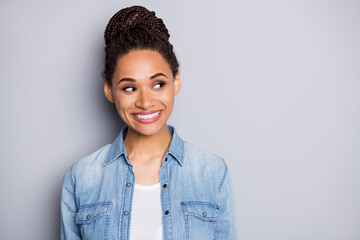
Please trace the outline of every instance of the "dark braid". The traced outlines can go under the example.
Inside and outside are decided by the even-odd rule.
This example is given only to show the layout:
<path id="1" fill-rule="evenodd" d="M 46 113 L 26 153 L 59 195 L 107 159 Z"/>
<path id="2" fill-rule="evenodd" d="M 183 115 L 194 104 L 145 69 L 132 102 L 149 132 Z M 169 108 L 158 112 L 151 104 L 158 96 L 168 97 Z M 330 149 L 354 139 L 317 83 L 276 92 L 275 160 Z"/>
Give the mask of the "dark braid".
<path id="1" fill-rule="evenodd" d="M 170 35 L 165 25 L 161 19 L 155 16 L 155 12 L 147 10 L 147 9 L 141 6 L 132 6 L 121 10 L 114 15 L 107 24 L 104 34 L 105 42 L 105 69 L 102 75 L 107 82 L 111 85 L 113 73 L 117 63 L 117 59 L 133 50 L 149 49 L 158 51 L 168 63 L 174 76 L 178 73 L 179 64 L 173 51 L 173 47 L 169 41 Z"/>

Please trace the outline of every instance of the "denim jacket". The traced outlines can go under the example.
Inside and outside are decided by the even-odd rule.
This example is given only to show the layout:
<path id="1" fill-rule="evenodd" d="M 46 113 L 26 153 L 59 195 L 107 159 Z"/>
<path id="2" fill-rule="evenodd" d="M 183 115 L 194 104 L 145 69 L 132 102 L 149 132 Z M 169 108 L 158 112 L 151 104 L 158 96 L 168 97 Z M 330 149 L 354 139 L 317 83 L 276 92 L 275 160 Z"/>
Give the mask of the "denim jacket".
<path id="1" fill-rule="evenodd" d="M 172 126 L 168 125 L 168 129 L 172 136 L 170 145 L 162 161 L 162 166 L 160 170 L 161 200 L 163 235 L 164 240 L 181 240 L 185 239 L 196 240 L 220 239 L 227 240 L 236 239 L 235 214 L 231 178 L 227 166 L 222 158 L 210 153 L 203 151 L 181 139 Z M 61 207 L 61 240 L 128 240 L 130 236 L 132 200 L 134 190 L 135 178 L 133 167 L 129 161 L 123 140 L 126 135 L 127 127 L 121 130 L 119 135 L 112 144 L 104 146 L 95 152 L 79 160 L 66 173 L 63 180 Z"/>

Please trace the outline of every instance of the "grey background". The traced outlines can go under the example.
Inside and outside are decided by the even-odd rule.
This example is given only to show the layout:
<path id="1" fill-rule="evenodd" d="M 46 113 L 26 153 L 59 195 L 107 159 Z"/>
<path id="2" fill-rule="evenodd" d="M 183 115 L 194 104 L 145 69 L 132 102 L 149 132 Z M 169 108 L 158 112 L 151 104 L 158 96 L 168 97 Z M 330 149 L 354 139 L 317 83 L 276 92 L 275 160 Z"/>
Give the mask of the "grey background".
<path id="1" fill-rule="evenodd" d="M 120 8 L 138 3 L 156 11 L 158 16 L 164 19 L 171 33 L 171 39 L 180 62 L 183 87 L 176 99 L 174 111 L 169 123 L 174 125 L 182 138 L 202 148 L 224 157 L 231 169 L 236 197 L 237 226 L 239 239 L 250 240 L 320 240 L 360 240 L 360 81 L 360 1 L 354 1 L 165 1 L 0 1 L 0 127 L 1 164 L 0 169 L 0 240 L 15 239 L 40 240 L 59 239 L 60 219 L 59 205 L 62 176 L 71 165 L 80 158 L 113 141 L 122 126 L 115 109 L 104 97 L 101 73 L 103 66 L 103 32 L 109 18 Z"/>

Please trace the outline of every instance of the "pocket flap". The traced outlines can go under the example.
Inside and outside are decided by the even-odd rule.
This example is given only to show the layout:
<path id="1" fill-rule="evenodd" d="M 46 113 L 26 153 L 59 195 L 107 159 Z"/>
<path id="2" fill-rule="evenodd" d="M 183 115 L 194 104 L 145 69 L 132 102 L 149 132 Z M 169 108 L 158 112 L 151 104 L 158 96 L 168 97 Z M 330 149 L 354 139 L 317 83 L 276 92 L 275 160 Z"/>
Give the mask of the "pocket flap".
<path id="1" fill-rule="evenodd" d="M 194 216 L 204 221 L 216 221 L 220 213 L 220 209 L 218 205 L 213 203 L 208 202 L 196 201 L 185 201 L 181 203 L 184 214 L 185 215 Z"/>
<path id="2" fill-rule="evenodd" d="M 76 223 L 79 224 L 88 224 L 103 216 L 111 214 L 110 213 L 110 211 L 112 206 L 112 202 L 102 202 L 98 203 L 86 205 L 81 206 L 76 214 Z"/>

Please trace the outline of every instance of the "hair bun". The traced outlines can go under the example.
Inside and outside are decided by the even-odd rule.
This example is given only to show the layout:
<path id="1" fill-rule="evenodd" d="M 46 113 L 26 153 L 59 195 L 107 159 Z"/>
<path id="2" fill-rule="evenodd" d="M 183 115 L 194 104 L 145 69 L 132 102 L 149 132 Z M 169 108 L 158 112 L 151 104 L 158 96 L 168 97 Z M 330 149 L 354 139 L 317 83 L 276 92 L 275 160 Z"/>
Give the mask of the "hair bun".
<path id="1" fill-rule="evenodd" d="M 149 10 L 144 7 L 140 6 L 134 6 L 122 9 L 115 14 L 109 21 L 106 27 L 104 34 L 105 44 L 108 45 L 111 43 L 116 36 L 123 34 L 127 32 L 133 28 L 141 28 L 147 31 L 156 33 L 158 35 L 166 41 L 168 41 L 170 36 L 167 29 L 165 25 L 161 19 L 155 16 L 155 12 Z"/>

